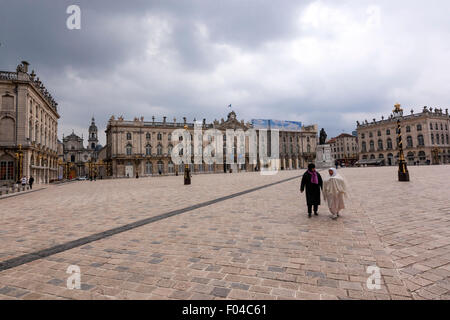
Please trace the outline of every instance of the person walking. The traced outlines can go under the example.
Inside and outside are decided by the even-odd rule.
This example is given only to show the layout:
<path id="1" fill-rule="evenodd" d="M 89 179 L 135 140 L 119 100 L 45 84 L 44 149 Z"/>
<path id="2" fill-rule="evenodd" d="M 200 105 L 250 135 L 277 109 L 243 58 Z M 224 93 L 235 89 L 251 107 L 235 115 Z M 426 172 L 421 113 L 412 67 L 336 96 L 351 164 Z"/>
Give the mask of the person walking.
<path id="1" fill-rule="evenodd" d="M 32 185 L 33 187 L 34 180 L 33 176 L 30 176 L 30 178 L 28 182 L 30 187 L 30 190 L 32 190 Z"/>
<path id="2" fill-rule="evenodd" d="M 21 184 L 24 189 L 27 184 L 27 177 L 25 176 L 23 176 L 21 180 Z"/>
<path id="3" fill-rule="evenodd" d="M 339 211 L 345 209 L 344 198 L 348 198 L 348 189 L 347 184 L 344 178 L 339 174 L 335 168 L 329 168 L 329 173 L 330 177 L 324 181 L 323 194 L 324 199 L 327 203 L 331 214 L 331 218 L 335 220 L 339 217 Z"/>
<path id="4" fill-rule="evenodd" d="M 308 170 L 304 174 L 302 178 L 300 190 L 302 194 L 306 188 L 306 198 L 308 210 L 308 217 L 311 218 L 313 206 L 314 208 L 314 214 L 318 216 L 318 207 L 321 203 L 320 202 L 320 192 L 323 187 L 323 183 L 321 175 L 315 170 L 315 165 L 311 163 L 308 166 Z"/>

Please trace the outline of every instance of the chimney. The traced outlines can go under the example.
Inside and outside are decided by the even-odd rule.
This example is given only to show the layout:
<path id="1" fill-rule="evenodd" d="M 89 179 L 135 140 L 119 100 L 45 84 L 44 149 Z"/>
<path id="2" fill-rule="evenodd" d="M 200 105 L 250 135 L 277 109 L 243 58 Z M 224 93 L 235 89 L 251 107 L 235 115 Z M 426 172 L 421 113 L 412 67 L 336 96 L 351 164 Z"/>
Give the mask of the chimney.
<path id="1" fill-rule="evenodd" d="M 163 118 L 163 122 L 165 125 L 166 121 L 166 116 L 164 116 Z"/>

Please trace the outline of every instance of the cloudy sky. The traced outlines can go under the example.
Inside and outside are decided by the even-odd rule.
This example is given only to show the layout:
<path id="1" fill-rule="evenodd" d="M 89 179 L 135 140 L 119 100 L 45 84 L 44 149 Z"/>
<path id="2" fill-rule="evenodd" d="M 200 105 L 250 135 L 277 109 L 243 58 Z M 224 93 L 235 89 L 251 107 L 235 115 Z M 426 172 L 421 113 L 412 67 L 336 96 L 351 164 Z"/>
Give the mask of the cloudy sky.
<path id="1" fill-rule="evenodd" d="M 189 121 L 206 118 L 208 122 L 226 117 L 230 103 L 240 119 L 265 118 L 300 121 L 324 127 L 330 136 L 355 130 L 355 122 L 388 115 L 397 101 L 407 109 L 421 110 L 425 106 L 448 108 L 450 98 L 450 0 L 371 0 L 322 0 L 316 1 L 286 0 L 164 0 L 158 1 L 142 0 L 118 1 L 94 0 L 0 0 L 0 70 L 13 70 L 20 61 L 27 60 L 59 103 L 60 120 L 59 136 L 75 131 L 86 136 L 91 116 L 95 116 L 104 142 L 104 129 L 111 114 L 131 119 L 139 115 L 150 121 L 153 115 L 159 120 L 166 116 L 172 121 L 186 116 Z M 74 4 L 81 8 L 81 30 L 70 30 L 66 27 L 67 7 Z"/>

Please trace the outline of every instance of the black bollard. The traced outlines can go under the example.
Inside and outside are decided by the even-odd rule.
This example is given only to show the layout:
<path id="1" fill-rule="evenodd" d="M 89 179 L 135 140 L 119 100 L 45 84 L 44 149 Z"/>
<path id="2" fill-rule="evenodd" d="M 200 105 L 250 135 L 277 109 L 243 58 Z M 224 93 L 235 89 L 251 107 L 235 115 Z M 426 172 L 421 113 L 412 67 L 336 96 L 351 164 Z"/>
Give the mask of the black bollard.
<path id="1" fill-rule="evenodd" d="M 191 183 L 191 178 L 190 171 L 188 167 L 188 166 L 185 167 L 184 178 L 184 185 L 190 185 Z"/>

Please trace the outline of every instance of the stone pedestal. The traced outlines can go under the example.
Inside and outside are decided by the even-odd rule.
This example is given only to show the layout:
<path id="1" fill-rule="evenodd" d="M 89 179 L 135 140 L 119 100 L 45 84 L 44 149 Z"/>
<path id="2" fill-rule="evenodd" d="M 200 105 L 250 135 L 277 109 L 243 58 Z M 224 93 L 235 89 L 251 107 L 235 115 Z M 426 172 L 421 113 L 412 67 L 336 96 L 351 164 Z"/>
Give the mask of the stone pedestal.
<path id="1" fill-rule="evenodd" d="M 326 144 L 324 145 L 318 145 L 316 149 L 316 156 L 315 165 L 317 169 L 322 169 L 327 168 L 334 167 L 334 160 L 331 155 L 331 146 Z"/>

